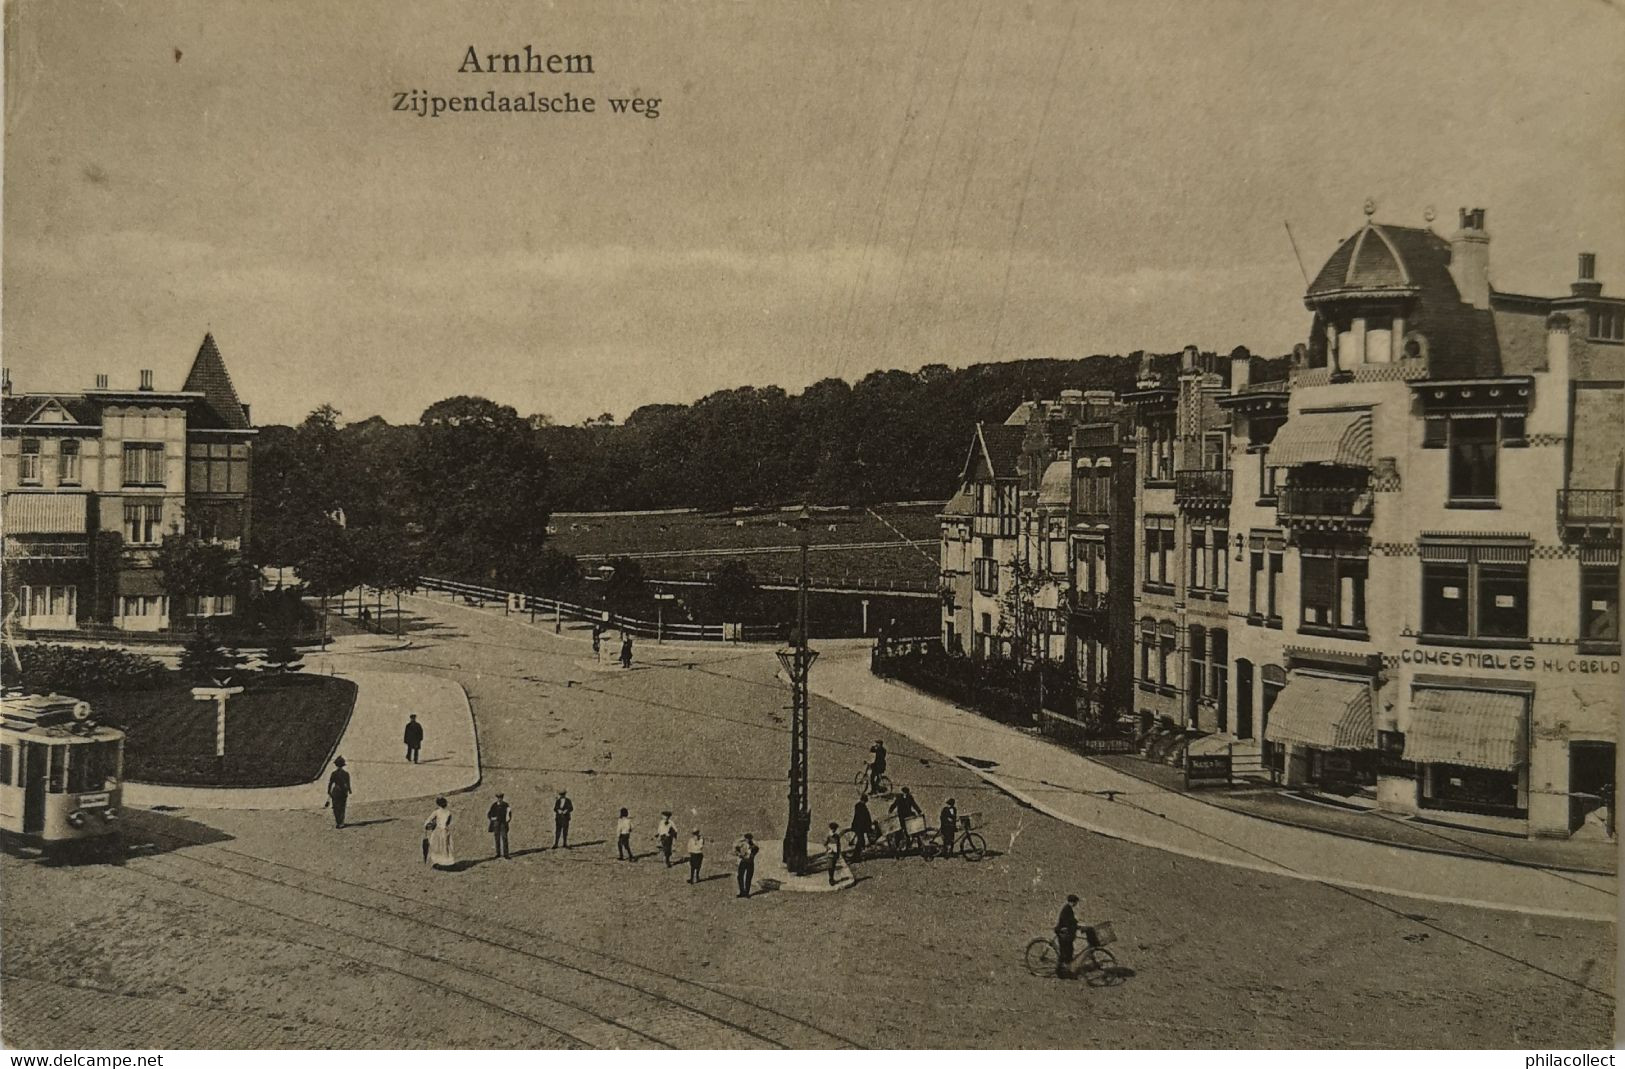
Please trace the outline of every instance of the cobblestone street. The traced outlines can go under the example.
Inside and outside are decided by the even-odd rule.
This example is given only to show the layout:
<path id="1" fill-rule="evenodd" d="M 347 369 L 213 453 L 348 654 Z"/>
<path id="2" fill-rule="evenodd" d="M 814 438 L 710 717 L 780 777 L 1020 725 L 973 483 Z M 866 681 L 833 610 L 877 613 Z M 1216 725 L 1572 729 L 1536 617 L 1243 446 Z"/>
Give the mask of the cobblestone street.
<path id="1" fill-rule="evenodd" d="M 477 721 L 484 780 L 476 791 L 452 796 L 458 871 L 432 872 L 420 860 L 421 825 L 433 800 L 351 801 L 351 826 L 338 831 L 322 810 L 132 812 L 131 855 L 124 865 L 56 865 L 8 854 L 3 863 L 6 1041 L 23 1046 L 285 1047 L 1402 1046 L 1602 1046 L 1612 1035 L 1614 926 L 1410 900 L 1212 864 L 1092 834 L 1027 809 L 956 764 L 826 701 L 813 702 L 813 828 L 850 819 L 854 776 L 875 737 L 887 739 L 895 781 L 910 786 L 932 816 L 947 795 L 984 819 L 992 852 L 984 862 L 871 859 L 856 864 L 857 886 L 842 894 L 735 897 L 730 845 L 745 830 L 770 844 L 782 833 L 788 695 L 768 649 L 639 646 L 633 671 L 599 671 L 583 638 L 489 612 L 414 601 L 434 622 L 407 650 L 354 656 L 337 668 L 438 674 L 465 686 Z M 1084 918 L 1114 920 L 1124 982 L 1105 988 L 1029 976 L 1020 958 L 1028 939 L 1047 932 L 1066 892 L 1082 894 Z M 704 882 L 692 887 L 654 851 L 653 825 L 664 808 L 707 839 Z M 490 860 L 484 810 L 499 789 L 515 807 L 512 860 Z M 550 800 L 565 788 L 575 803 L 571 850 L 551 850 Z M 615 814 L 631 809 L 637 862 L 615 860 Z"/>

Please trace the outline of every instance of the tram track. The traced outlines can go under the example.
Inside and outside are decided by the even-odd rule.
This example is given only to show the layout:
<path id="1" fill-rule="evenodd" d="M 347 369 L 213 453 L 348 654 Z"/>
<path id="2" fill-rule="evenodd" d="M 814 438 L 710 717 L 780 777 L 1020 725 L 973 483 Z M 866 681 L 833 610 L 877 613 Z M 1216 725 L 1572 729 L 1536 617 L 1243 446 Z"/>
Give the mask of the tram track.
<path id="1" fill-rule="evenodd" d="M 862 1046 L 851 1039 L 743 997 L 612 954 L 573 944 L 543 933 L 501 925 L 508 939 L 493 937 L 491 918 L 433 902 L 424 902 L 390 889 L 163 831 L 154 837 L 188 847 L 143 860 L 137 871 L 176 857 L 228 881 L 243 881 L 260 891 L 272 885 L 291 893 L 300 905 L 291 908 L 287 918 L 371 944 L 426 964 L 520 991 L 568 1015 L 587 1018 L 568 1028 L 559 1028 L 534 1015 L 518 1015 L 583 1045 L 694 1048 L 745 1047 L 789 1049 Z M 409 932 L 408 947 L 382 940 L 365 930 L 382 917 L 392 930 Z M 186 886 L 266 910 L 256 895 L 232 896 L 187 882 Z M 486 970 L 484 958 L 495 958 L 497 973 Z M 517 944 L 521 941 L 544 944 L 547 950 Z M 304 878 L 302 883 L 282 878 L 290 872 Z M 477 989 L 474 1001 L 487 1001 Z"/>

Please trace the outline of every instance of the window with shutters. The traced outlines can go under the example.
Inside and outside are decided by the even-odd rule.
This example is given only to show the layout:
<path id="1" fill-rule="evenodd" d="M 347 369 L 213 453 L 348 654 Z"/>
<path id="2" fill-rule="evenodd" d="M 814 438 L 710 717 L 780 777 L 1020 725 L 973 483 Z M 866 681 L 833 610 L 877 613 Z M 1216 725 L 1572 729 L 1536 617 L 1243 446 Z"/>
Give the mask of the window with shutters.
<path id="1" fill-rule="evenodd" d="M 39 485 L 42 481 L 41 441 L 36 438 L 22 438 L 20 445 L 19 468 L 19 482 L 24 485 Z"/>
<path id="2" fill-rule="evenodd" d="M 125 443 L 123 449 L 123 486 L 164 486 L 166 482 L 165 446 L 161 443 Z"/>
<path id="3" fill-rule="evenodd" d="M 1306 547 L 1301 551 L 1300 588 L 1301 613 L 1300 630 L 1306 633 L 1326 634 L 1338 637 L 1367 638 L 1366 607 L 1366 589 L 1368 574 L 1368 560 L 1364 549 Z"/>
<path id="4" fill-rule="evenodd" d="M 71 486 L 80 484 L 80 455 L 81 443 L 76 439 L 64 439 L 59 443 L 58 466 L 58 481 L 60 485 Z"/>

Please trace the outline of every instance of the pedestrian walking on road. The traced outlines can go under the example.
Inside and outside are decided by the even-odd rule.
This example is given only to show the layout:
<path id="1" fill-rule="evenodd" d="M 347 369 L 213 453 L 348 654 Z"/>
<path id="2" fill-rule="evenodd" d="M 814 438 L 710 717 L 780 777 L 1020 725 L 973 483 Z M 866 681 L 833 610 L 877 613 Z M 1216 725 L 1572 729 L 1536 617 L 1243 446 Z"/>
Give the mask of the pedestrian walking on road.
<path id="1" fill-rule="evenodd" d="M 415 714 L 410 714 L 403 736 L 406 749 L 406 760 L 412 763 L 418 763 L 424 732 L 422 725 L 418 722 Z"/>
<path id="2" fill-rule="evenodd" d="M 667 868 L 671 867 L 675 841 L 678 836 L 672 817 L 672 811 L 663 811 L 657 826 L 655 837 Z"/>
<path id="3" fill-rule="evenodd" d="M 697 884 L 700 880 L 705 844 L 699 828 L 695 828 L 688 844 L 688 853 L 690 872 L 688 880 L 689 884 Z"/>
<path id="4" fill-rule="evenodd" d="M 750 833 L 745 833 L 734 845 L 737 862 L 738 897 L 749 898 L 754 877 L 755 858 L 760 849 Z"/>
<path id="5" fill-rule="evenodd" d="M 601 642 L 603 633 L 603 629 L 601 625 L 595 624 L 591 631 L 592 645 L 592 649 L 595 659 L 601 660 Z"/>
<path id="6" fill-rule="evenodd" d="M 432 868 L 438 870 L 449 869 L 455 865 L 451 830 L 452 816 L 447 799 L 443 796 L 437 798 L 434 809 L 425 823 L 424 828 L 428 835 L 428 861 Z"/>
<path id="7" fill-rule="evenodd" d="M 1060 912 L 1054 930 L 1057 940 L 1059 953 L 1057 961 L 1056 972 L 1057 978 L 1068 978 L 1068 969 L 1073 959 L 1076 936 L 1079 926 L 1074 907 L 1079 903 L 1079 897 L 1075 894 L 1069 894 Z"/>
<path id="8" fill-rule="evenodd" d="M 631 846 L 632 824 L 628 808 L 620 808 L 616 829 L 617 841 L 617 859 L 636 861 L 636 856 Z"/>
<path id="9" fill-rule="evenodd" d="M 488 810 L 488 829 L 494 838 L 494 856 L 505 859 L 509 857 L 509 832 L 512 816 L 511 806 L 505 801 L 503 792 L 498 792 L 495 800 Z"/>
<path id="10" fill-rule="evenodd" d="M 330 776 L 327 788 L 328 802 L 334 813 L 335 827 L 344 828 L 345 818 L 348 798 L 352 792 L 351 778 L 345 767 L 347 761 L 341 756 L 337 756 L 334 762 L 335 767 Z"/>
<path id="11" fill-rule="evenodd" d="M 623 638 L 620 649 L 620 662 L 623 669 L 630 669 L 633 655 L 633 639 L 630 633 L 623 633 Z"/>
<path id="12" fill-rule="evenodd" d="M 854 837 L 854 854 L 861 853 L 867 844 L 872 843 L 877 836 L 874 820 L 867 806 L 868 794 L 861 794 L 854 807 L 851 825 Z"/>
<path id="13" fill-rule="evenodd" d="M 569 847 L 569 828 L 573 805 L 565 790 L 560 790 L 554 803 L 553 808 L 555 823 L 555 830 L 554 849 L 560 846 Z"/>

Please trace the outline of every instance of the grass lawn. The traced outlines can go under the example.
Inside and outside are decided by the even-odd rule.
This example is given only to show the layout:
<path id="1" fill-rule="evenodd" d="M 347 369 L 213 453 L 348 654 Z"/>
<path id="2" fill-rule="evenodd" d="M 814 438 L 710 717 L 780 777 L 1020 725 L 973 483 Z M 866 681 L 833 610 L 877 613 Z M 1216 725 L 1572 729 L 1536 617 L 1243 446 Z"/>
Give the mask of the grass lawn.
<path id="1" fill-rule="evenodd" d="M 279 681 L 253 681 L 243 693 L 228 699 L 225 759 L 215 757 L 216 708 L 214 702 L 193 700 L 189 683 L 179 681 L 156 690 L 86 693 L 97 719 L 127 731 L 124 776 L 136 782 L 191 786 L 271 787 L 301 784 L 318 778 L 349 721 L 356 694 L 354 682 L 334 677 L 295 675 Z"/>

